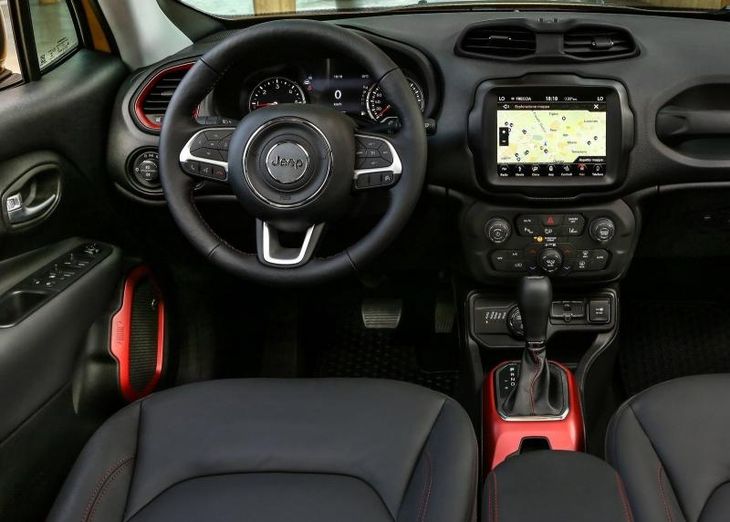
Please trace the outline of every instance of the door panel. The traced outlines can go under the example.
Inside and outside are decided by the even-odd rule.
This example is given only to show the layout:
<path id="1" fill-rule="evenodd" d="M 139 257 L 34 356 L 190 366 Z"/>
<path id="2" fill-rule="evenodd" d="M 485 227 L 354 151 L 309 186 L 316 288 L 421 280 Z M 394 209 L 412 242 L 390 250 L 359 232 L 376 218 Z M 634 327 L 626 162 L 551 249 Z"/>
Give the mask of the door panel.
<path id="1" fill-rule="evenodd" d="M 28 310 L 29 314 L 19 314 L 15 321 L 0 321 L 0 373 L 4 376 L 0 381 L 0 410 L 4 411 L 0 419 L 0 441 L 4 440 L 10 433 L 63 387 L 70 380 L 79 348 L 92 324 L 108 307 L 121 276 L 121 252 L 112 246 L 110 253 L 95 266 L 84 273 L 63 290 L 49 295 L 37 308 Z M 56 261 L 88 241 L 73 239 L 0 263 L 0 291 L 1 296 L 14 296 L 13 287 L 32 288 L 33 282 L 22 284 L 34 276 L 55 269 Z M 21 304 L 11 299 L 7 302 L 0 296 L 0 318 L 6 317 L 5 310 Z M 46 291 L 42 274 L 38 292 Z"/>
<path id="2" fill-rule="evenodd" d="M 118 58 L 88 50 L 82 50 L 38 81 L 0 91 L 0 147 L 0 163 L 3 167 L 0 177 L 0 195 L 9 187 L 7 178 L 19 176 L 32 161 L 41 161 L 40 157 L 33 160 L 29 155 L 44 155 L 46 161 L 59 163 L 61 170 L 62 193 L 58 208 L 42 226 L 30 228 L 22 233 L 9 233 L 5 215 L 0 226 L 0 260 L 73 236 L 90 237 L 103 240 L 120 223 L 109 204 L 110 192 L 105 162 L 109 122 L 112 104 L 119 86 L 126 75 L 126 68 Z"/>
<path id="3" fill-rule="evenodd" d="M 124 232 L 124 222 L 115 211 L 105 165 L 109 123 L 113 101 L 127 71 L 118 57 L 82 49 L 38 80 L 0 91 L 0 288 L 0 473 L 0 520 L 43 520 L 80 448 L 99 420 L 77 414 L 71 384 L 80 356 L 94 322 L 108 313 L 122 274 L 122 251 L 110 245 L 118 243 Z M 70 279 L 44 289 L 46 277 L 69 252 L 92 241 L 108 246 L 99 260 Z"/>

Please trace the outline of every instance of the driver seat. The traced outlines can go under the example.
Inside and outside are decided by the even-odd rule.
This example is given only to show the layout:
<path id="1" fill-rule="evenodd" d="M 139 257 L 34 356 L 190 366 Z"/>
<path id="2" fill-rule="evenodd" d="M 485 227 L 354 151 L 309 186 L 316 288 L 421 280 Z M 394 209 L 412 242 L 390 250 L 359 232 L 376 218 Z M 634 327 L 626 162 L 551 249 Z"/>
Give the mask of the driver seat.
<path id="1" fill-rule="evenodd" d="M 347 379 L 288 380 L 252 379 L 211 381 L 187 385 L 157 393 L 123 408 L 103 424 L 82 451 L 49 516 L 50 521 L 113 522 L 254 520 L 258 522 L 379 522 L 468 522 L 475 521 L 478 461 L 477 446 L 472 424 L 464 410 L 449 397 L 408 383 L 381 380 Z"/>

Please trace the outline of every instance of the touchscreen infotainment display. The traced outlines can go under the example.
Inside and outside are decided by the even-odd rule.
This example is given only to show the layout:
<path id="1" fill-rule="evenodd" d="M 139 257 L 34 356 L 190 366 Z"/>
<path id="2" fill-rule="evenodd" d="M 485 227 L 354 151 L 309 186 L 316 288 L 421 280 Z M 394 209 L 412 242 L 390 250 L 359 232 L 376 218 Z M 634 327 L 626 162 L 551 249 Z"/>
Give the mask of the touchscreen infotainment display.
<path id="1" fill-rule="evenodd" d="M 520 90 L 510 88 L 494 93 L 497 97 L 496 126 L 497 136 L 496 156 L 497 172 L 500 177 L 538 177 L 542 178 L 559 177 L 602 177 L 606 174 L 607 160 L 607 104 L 605 92 L 601 89 L 528 89 Z"/>

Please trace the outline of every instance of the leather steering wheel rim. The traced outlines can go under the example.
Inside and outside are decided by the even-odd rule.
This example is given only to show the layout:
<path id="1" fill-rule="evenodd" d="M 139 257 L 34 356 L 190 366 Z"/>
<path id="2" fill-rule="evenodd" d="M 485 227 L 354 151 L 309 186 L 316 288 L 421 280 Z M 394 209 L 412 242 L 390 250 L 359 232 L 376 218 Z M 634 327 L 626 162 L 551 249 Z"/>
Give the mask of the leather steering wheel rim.
<path id="1" fill-rule="evenodd" d="M 163 124 L 160 139 L 160 177 L 169 209 L 178 226 L 191 243 L 213 263 L 241 277 L 263 283 L 284 285 L 320 283 L 356 271 L 385 250 L 403 229 L 418 202 L 425 180 L 427 145 L 422 115 L 402 71 L 385 53 L 361 35 L 330 23 L 305 20 L 282 20 L 263 23 L 241 31 L 225 40 L 203 55 L 186 75 L 171 99 Z M 305 264 L 292 268 L 279 268 L 262 264 L 255 254 L 242 252 L 226 242 L 205 222 L 195 205 L 193 191 L 196 181 L 182 171 L 179 159 L 180 152 L 191 137 L 203 128 L 194 120 L 193 111 L 229 69 L 243 63 L 270 45 L 281 45 L 286 43 L 330 51 L 363 67 L 388 95 L 389 100 L 399 113 L 401 126 L 398 132 L 386 137 L 396 150 L 402 164 L 402 174 L 397 184 L 384 193 L 388 199 L 387 210 L 376 225 L 362 238 L 343 252 L 327 258 L 313 258 Z"/>

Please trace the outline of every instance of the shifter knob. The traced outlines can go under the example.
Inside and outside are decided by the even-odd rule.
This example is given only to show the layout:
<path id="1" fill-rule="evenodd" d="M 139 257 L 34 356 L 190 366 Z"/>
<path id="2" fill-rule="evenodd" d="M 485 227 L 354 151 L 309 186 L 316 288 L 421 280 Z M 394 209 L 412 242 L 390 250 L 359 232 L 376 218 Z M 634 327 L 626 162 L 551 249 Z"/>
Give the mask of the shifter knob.
<path id="1" fill-rule="evenodd" d="M 521 279 L 518 302 L 524 327 L 524 336 L 528 347 L 543 347 L 546 341 L 547 327 L 552 301 L 552 287 L 550 279 L 544 276 L 528 276 Z"/>

